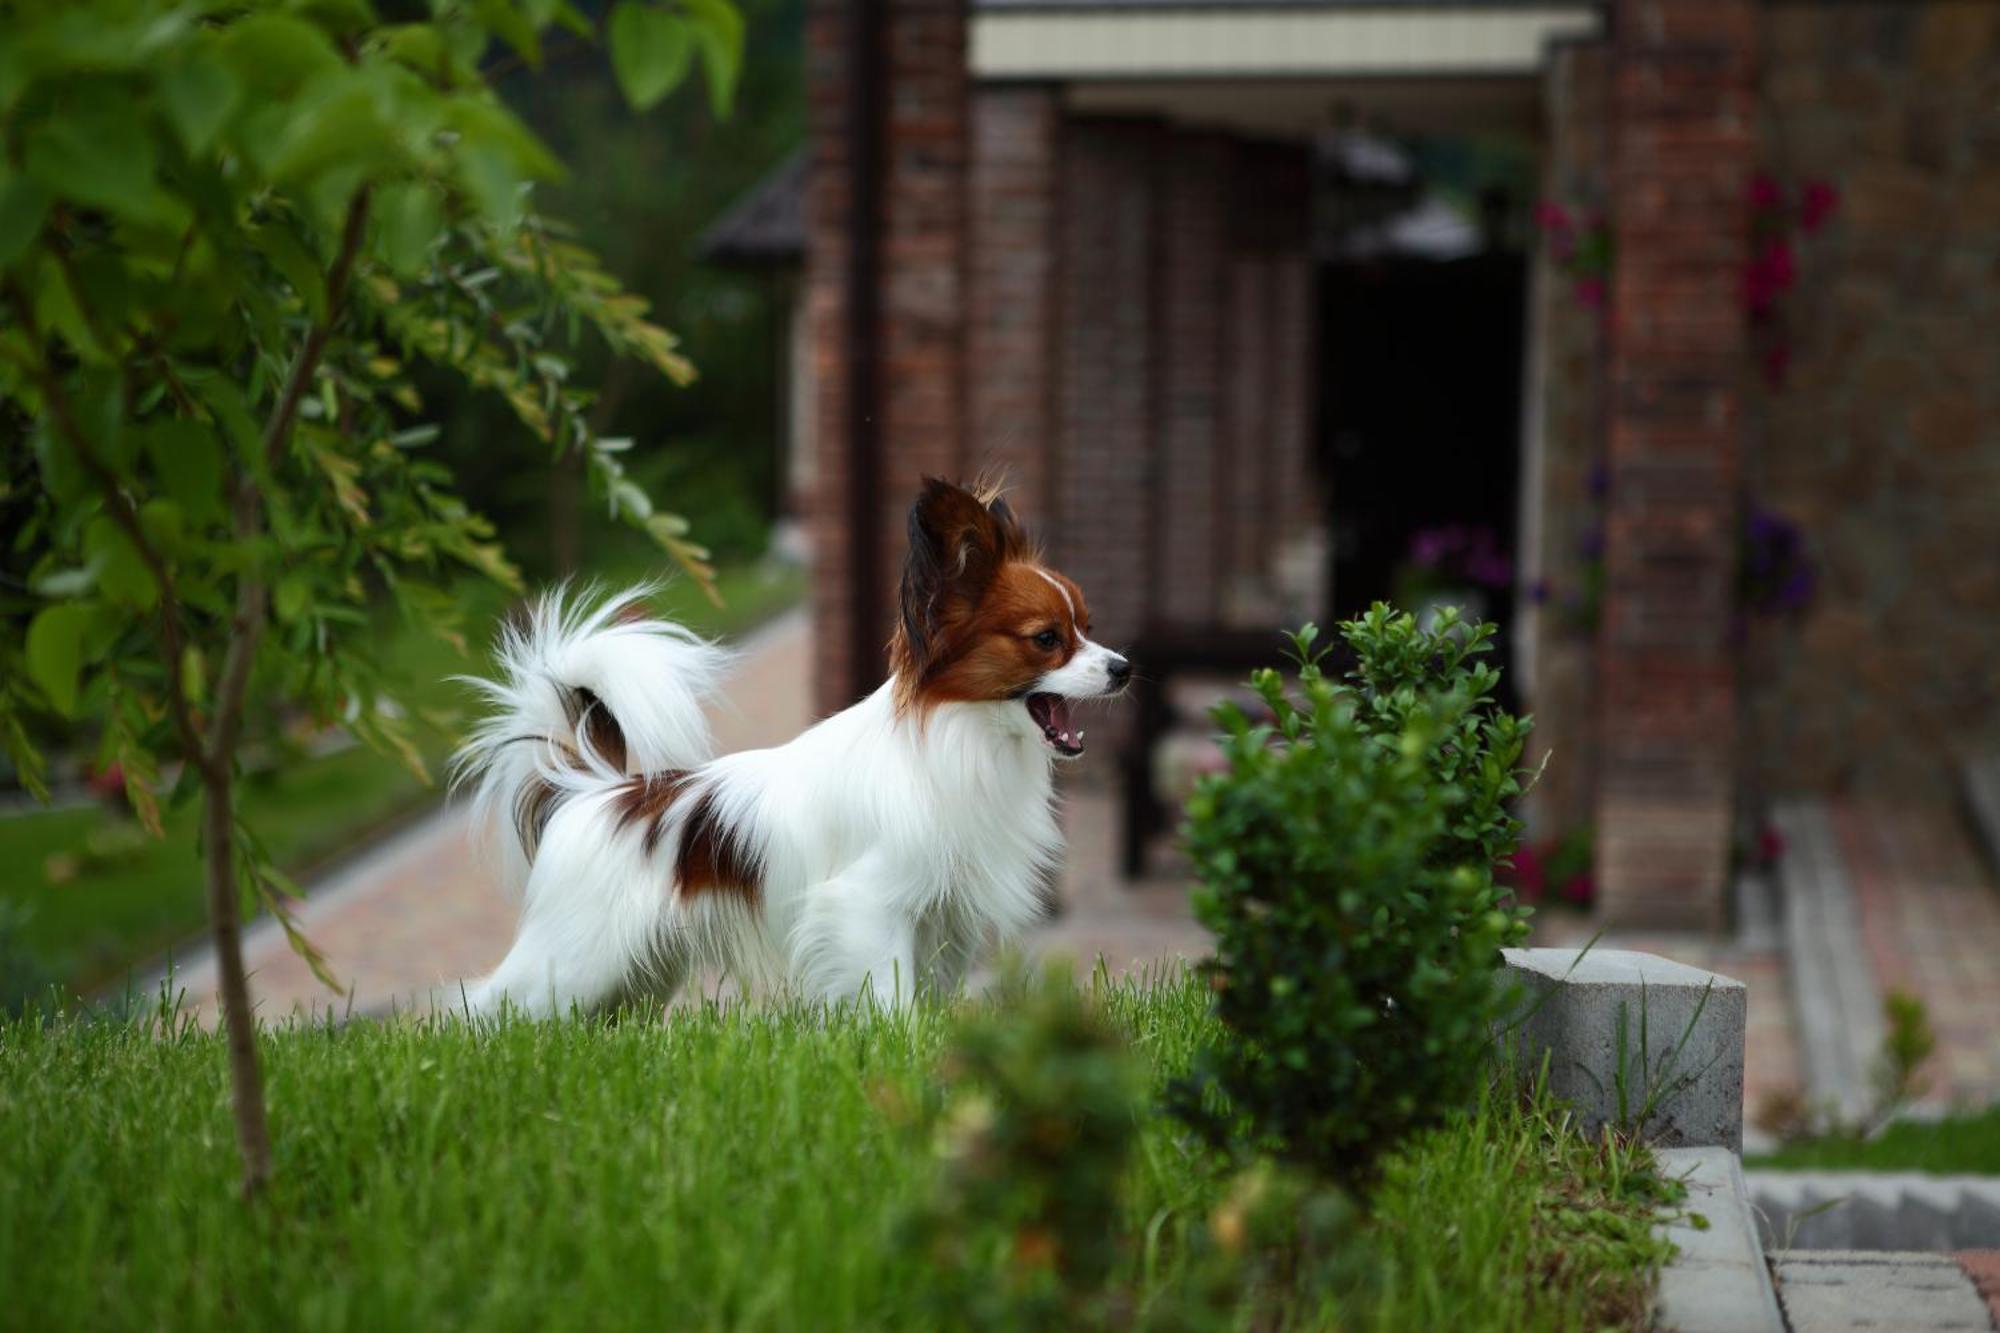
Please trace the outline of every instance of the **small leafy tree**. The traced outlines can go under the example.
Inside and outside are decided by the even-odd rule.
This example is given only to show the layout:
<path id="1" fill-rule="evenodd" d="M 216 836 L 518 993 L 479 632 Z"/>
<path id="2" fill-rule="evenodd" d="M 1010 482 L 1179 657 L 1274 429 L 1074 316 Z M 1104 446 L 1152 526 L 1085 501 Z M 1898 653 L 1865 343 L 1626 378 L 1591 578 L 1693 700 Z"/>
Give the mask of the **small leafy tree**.
<path id="1" fill-rule="evenodd" d="M 201 800 L 201 835 L 246 1191 L 256 1193 L 270 1172 L 269 1143 L 238 930 L 246 896 L 270 908 L 310 958 L 286 911 L 287 885 L 236 813 L 235 781 L 243 738 L 294 710 L 334 724 L 423 768 L 370 651 L 369 610 L 385 598 L 411 620 L 457 635 L 448 574 L 461 566 L 511 586 L 518 580 L 488 525 L 454 496 L 452 475 L 422 452 L 431 437 L 412 371 L 425 362 L 499 396 L 552 459 L 581 456 L 609 516 L 643 528 L 696 579 L 709 580 L 705 553 L 623 473 L 620 442 L 596 435 L 588 390 L 570 380 L 570 352 L 588 335 L 678 383 L 693 375 L 671 336 L 560 226 L 534 212 L 529 185 L 561 168 L 487 85 L 499 64 L 540 64 L 545 35 L 594 43 L 598 28 L 567 0 L 430 0 L 410 21 L 384 21 L 369 0 L 72 0 L 0 7 L 0 422 L 10 539 L 0 617 L 0 732 L 25 785 L 40 791 L 46 766 L 31 719 L 53 717 L 120 769 L 139 819 L 159 831 L 158 784 L 171 780 L 171 801 Z M 699 63 L 718 106 L 729 100 L 743 37 L 728 0 L 627 3 L 612 8 L 604 31 L 617 81 L 637 108 L 659 101 Z"/>
<path id="2" fill-rule="evenodd" d="M 1501 1000 L 1495 972 L 1500 949 L 1524 936 L 1527 916 L 1495 885 L 1494 868 L 1513 851 L 1520 827 L 1505 804 L 1520 791 L 1517 767 L 1527 726 L 1492 702 L 1499 670 L 1476 659 L 1491 648 L 1492 625 L 1463 626 L 1449 609 L 1432 629 L 1379 604 L 1340 630 L 1356 664 L 1343 681 L 1326 675 L 1310 624 L 1294 636 L 1298 682 L 1265 668 L 1251 679 L 1270 719 L 1256 724 L 1234 703 L 1218 707 L 1229 768 L 1204 780 L 1189 804 L 1186 843 L 1200 879 L 1196 912 L 1216 934 L 1216 956 L 1207 966 L 1224 1038 L 1202 1054 L 1174 1097 L 1180 1113 L 1215 1138 L 1273 1151 L 1341 1183 L 1366 1185 L 1381 1154 L 1409 1133 L 1468 1103 L 1489 1052 Z"/>

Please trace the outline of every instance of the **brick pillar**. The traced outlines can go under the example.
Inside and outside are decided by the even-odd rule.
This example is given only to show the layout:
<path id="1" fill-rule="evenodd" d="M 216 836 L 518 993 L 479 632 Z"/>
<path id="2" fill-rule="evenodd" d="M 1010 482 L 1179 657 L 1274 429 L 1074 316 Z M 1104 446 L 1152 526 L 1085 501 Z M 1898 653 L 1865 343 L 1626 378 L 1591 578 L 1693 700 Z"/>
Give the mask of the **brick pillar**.
<path id="1" fill-rule="evenodd" d="M 1163 163 L 1159 308 L 1155 324 L 1161 340 L 1157 385 L 1158 447 L 1155 616 L 1163 623 L 1205 627 L 1216 622 L 1221 523 L 1217 487 L 1223 456 L 1222 385 L 1226 354 L 1224 334 L 1225 254 L 1229 145 L 1221 135 L 1176 133 Z"/>
<path id="2" fill-rule="evenodd" d="M 1747 346 L 1739 289 L 1747 248 L 1746 192 L 1753 161 L 1753 64 L 1758 13 L 1757 0 L 1617 0 L 1613 7 L 1612 176 L 1615 208 L 1605 607 L 1600 634 L 1600 769 L 1597 870 L 1604 916 L 1612 922 L 1714 928 L 1724 925 L 1735 775 L 1736 657 L 1730 632 Z"/>
<path id="3" fill-rule="evenodd" d="M 881 681 L 894 582 L 902 559 L 904 512 L 922 473 L 956 475 L 961 467 L 968 84 L 963 0 L 812 0 L 807 21 L 807 78 L 814 170 L 807 295 L 815 349 L 817 485 L 812 501 L 815 536 L 815 682 L 821 711 L 842 707 Z M 872 371 L 856 336 L 848 282 L 852 217 L 866 215 L 877 254 Z M 880 30 L 867 55 L 875 76 L 855 78 L 852 24 L 868 9 L 877 14 Z M 878 167 L 871 198 L 853 198 L 855 155 L 872 145 Z M 856 350 L 862 351 L 865 405 L 853 402 L 850 375 Z M 857 452 L 857 418 L 866 418 L 877 447 Z"/>
<path id="4" fill-rule="evenodd" d="M 1060 377 L 1051 555 L 1080 583 L 1089 599 L 1097 639 L 1114 646 L 1129 643 L 1150 617 L 1155 331 L 1151 295 L 1156 273 L 1158 126 L 1145 122 L 1070 120 L 1064 135 L 1058 364 Z"/>
<path id="5" fill-rule="evenodd" d="M 1056 247 L 1060 196 L 1061 101 L 1054 87 L 1009 85 L 977 88 L 972 97 L 966 382 L 968 473 L 1005 475 L 1018 508 L 1031 528 L 1045 530 L 1054 518 L 1050 454 L 1055 432 Z"/>
<path id="6" fill-rule="evenodd" d="M 1606 351 L 1602 314 L 1580 299 L 1571 280 L 1544 252 L 1532 260 L 1530 380 L 1522 536 L 1525 587 L 1545 589 L 1541 603 L 1526 599 L 1517 617 L 1526 650 L 1516 660 L 1527 672 L 1522 698 L 1536 720 L 1529 738 L 1526 766 L 1542 773 L 1526 799 L 1530 829 L 1541 839 L 1590 825 L 1595 817 L 1597 643 L 1587 606 L 1585 569 L 1601 535 L 1600 465 L 1604 441 L 1603 386 Z M 1553 51 L 1544 84 L 1546 134 L 1542 176 L 1542 196 L 1574 212 L 1602 209 L 1607 197 L 1609 49 L 1601 42 L 1559 44 Z"/>

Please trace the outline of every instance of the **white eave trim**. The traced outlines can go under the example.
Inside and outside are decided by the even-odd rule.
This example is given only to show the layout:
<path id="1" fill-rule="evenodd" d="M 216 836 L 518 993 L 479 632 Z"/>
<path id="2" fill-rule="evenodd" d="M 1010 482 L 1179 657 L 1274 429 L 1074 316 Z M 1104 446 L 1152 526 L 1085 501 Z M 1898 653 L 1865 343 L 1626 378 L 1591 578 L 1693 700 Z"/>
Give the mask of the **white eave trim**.
<path id="1" fill-rule="evenodd" d="M 994 80 L 1107 78 L 1336 77 L 1455 74 L 1518 76 L 1539 71 L 1551 41 L 1592 36 L 1601 30 L 1601 15 L 1595 3 L 1569 3 L 1518 7 L 1414 5 L 1385 8 L 1278 8 L 974 11 L 970 21 L 970 63 L 974 77 Z"/>

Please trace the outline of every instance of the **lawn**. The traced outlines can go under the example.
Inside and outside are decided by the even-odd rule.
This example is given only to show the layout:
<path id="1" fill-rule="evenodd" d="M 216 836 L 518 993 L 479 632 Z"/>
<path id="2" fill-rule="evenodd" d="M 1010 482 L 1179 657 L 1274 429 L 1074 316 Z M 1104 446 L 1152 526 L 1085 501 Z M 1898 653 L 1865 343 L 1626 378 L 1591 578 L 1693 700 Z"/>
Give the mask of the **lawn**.
<path id="1" fill-rule="evenodd" d="M 165 839 L 150 839 L 131 820 L 93 805 L 1 818 L 0 822 L 0 990 L 0 1008 L 51 981 L 83 993 L 107 985 L 200 930 L 205 919 L 196 848 L 197 811 L 192 804 L 168 815 Z M 443 794 L 392 759 L 358 748 L 274 765 L 250 777 L 242 792 L 244 814 L 277 861 L 296 878 L 351 850 L 371 834 L 427 808 Z M 407 682 L 401 700 L 415 716 L 436 718 L 442 726 L 420 728 L 417 739 L 434 773 L 450 749 L 470 694 L 450 677 L 482 670 L 494 623 L 507 606 L 504 592 L 488 583 L 467 580 L 463 605 L 476 657 L 469 659 L 423 627 L 384 623 L 384 658 L 389 678 Z M 715 607 L 685 579 L 667 585 L 655 602 L 660 610 L 709 635 L 739 633 L 799 598 L 804 576 L 792 566 L 743 566 L 720 571 L 724 607 Z"/>
<path id="2" fill-rule="evenodd" d="M 1746 1167 L 1778 1169 L 1916 1171 L 1944 1174 L 2000 1174 L 2000 1104 L 1981 1111 L 1954 1115 L 1937 1121 L 1905 1120 L 1891 1124 L 1872 1140 L 1835 1137 L 1798 1143 L 1746 1160 Z"/>
<path id="3" fill-rule="evenodd" d="M 0 1026 L 0 1303 L 13 1327 L 44 1329 L 305 1329 L 932 1329 L 956 1325 L 936 1269 L 913 1252 L 912 1216 L 936 1187 L 939 1138 L 913 1108 L 935 1104 L 954 1011 L 930 1005 L 906 1014 L 695 1008 L 544 1025 L 407 1022 L 266 1031 L 262 1047 L 277 1142 L 276 1184 L 259 1207 L 237 1201 L 221 1044 L 206 1032 L 80 1020 Z M 1114 1280 L 1132 1295 L 1125 1326 L 1481 1330 L 1641 1327 L 1659 1247 L 1646 1228 L 1662 1184 L 1647 1173 L 1645 1150 L 1585 1143 L 1553 1108 L 1498 1095 L 1395 1156 L 1360 1227 L 1340 1245 L 1339 1284 L 1309 1271 L 1226 1295 L 1219 1324 L 1190 1293 L 1233 1170 L 1160 1113 L 1137 1115 L 1138 1147 L 1119 1186 L 1123 1212 Z M 1179 978 L 1156 984 L 1103 983 L 1106 1004 L 1157 1082 L 1184 1068 L 1207 1026 L 1205 987 Z"/>

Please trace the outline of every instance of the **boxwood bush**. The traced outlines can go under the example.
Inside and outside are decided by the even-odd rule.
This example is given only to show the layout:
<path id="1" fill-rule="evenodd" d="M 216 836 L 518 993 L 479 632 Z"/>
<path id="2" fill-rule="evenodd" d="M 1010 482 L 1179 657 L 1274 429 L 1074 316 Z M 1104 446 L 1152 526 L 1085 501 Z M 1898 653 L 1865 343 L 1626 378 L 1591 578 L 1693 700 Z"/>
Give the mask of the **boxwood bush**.
<path id="1" fill-rule="evenodd" d="M 1516 846 L 1520 826 L 1507 807 L 1521 789 L 1517 767 L 1528 725 L 1493 702 L 1500 671 L 1484 661 L 1495 627 L 1464 624 L 1448 609 L 1428 627 L 1380 603 L 1340 629 L 1352 667 L 1336 676 L 1312 625 L 1293 635 L 1296 673 L 1262 669 L 1250 681 L 1270 716 L 1255 722 L 1232 702 L 1218 707 L 1228 768 L 1205 779 L 1188 805 L 1185 843 L 1198 874 L 1197 913 L 1216 936 L 1216 955 L 1206 966 L 1222 1033 L 1173 1093 L 1177 1110 L 1212 1136 L 1245 1148 L 1270 1151 L 1347 1185 L 1367 1187 L 1384 1150 L 1471 1101 L 1488 1057 L 1500 1008 L 1499 950 L 1525 935 L 1527 914 L 1496 885 L 1494 870 Z"/>

